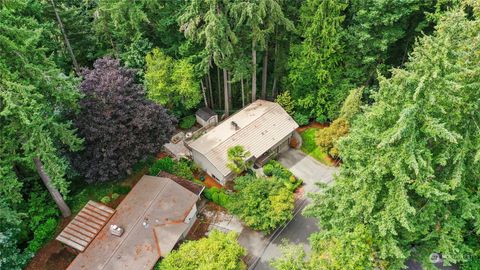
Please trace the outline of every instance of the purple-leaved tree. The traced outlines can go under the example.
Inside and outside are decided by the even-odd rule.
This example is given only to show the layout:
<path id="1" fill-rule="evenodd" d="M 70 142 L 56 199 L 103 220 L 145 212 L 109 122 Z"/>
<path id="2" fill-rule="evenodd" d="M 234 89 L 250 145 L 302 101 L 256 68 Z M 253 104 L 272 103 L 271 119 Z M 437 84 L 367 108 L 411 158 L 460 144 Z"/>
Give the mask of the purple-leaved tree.
<path id="1" fill-rule="evenodd" d="M 89 182 L 114 180 L 125 175 L 132 165 L 149 155 L 157 153 L 174 132 L 175 118 L 167 113 L 166 109 L 146 99 L 143 86 L 134 82 L 135 71 L 121 66 L 119 61 L 111 58 L 105 57 L 95 61 L 93 70 L 84 69 L 82 73 L 84 79 L 80 86 L 84 96 L 80 103 L 81 111 L 75 122 L 79 135 L 85 139 L 85 149 L 74 156 L 73 163 L 76 168 L 85 178 Z"/>

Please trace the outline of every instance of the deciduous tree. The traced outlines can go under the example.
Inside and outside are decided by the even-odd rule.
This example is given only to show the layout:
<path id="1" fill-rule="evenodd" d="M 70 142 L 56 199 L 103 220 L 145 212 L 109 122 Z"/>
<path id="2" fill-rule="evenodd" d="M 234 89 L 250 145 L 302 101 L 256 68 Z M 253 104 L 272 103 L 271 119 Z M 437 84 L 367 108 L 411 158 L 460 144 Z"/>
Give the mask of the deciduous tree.
<path id="1" fill-rule="evenodd" d="M 232 231 L 226 234 L 213 229 L 207 237 L 194 241 L 189 241 L 181 245 L 178 250 L 173 251 L 162 260 L 157 269 L 166 270 L 207 270 L 214 269 L 237 270 L 245 269 L 245 266 L 241 258 L 245 255 L 245 250 L 237 243 L 237 234 Z"/>
<path id="2" fill-rule="evenodd" d="M 155 154 L 160 150 L 164 143 L 168 141 L 173 133 L 176 120 L 168 114 L 165 108 L 146 99 L 143 87 L 135 82 L 135 71 L 120 66 L 119 61 L 106 57 L 96 61 L 92 70 L 83 70 L 83 79 L 80 88 L 85 95 L 80 102 L 81 111 L 75 122 L 80 134 L 85 140 L 85 149 L 74 157 L 75 166 L 88 182 L 114 180 L 124 175 L 131 169 L 132 165 L 149 155 Z"/>
<path id="3" fill-rule="evenodd" d="M 170 109 L 179 116 L 183 115 L 187 111 L 197 106 L 202 97 L 199 88 L 200 84 L 195 75 L 193 65 L 186 59 L 176 60 L 166 55 L 156 47 L 146 57 L 146 64 L 145 83 L 147 90 L 147 94 L 148 98 L 161 105 L 165 106 Z"/>
<path id="4" fill-rule="evenodd" d="M 293 217 L 294 199 L 292 192 L 287 189 L 281 182 L 274 178 L 257 178 L 251 175 L 235 178 L 235 190 L 238 191 L 234 193 L 227 208 L 234 214 L 238 216 L 246 225 L 256 230 L 260 230 L 266 232 L 270 232 Z"/>

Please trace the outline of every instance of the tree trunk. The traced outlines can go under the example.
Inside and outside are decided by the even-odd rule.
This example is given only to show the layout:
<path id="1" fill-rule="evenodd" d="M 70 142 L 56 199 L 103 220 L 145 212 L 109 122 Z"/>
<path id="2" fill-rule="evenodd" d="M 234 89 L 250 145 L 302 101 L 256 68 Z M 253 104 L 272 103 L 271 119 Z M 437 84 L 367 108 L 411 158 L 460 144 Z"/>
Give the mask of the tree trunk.
<path id="1" fill-rule="evenodd" d="M 232 101 L 232 97 L 231 80 L 231 72 L 227 72 L 228 84 L 228 96 L 229 108 L 233 108 Z"/>
<path id="2" fill-rule="evenodd" d="M 70 43 L 59 14 L 56 8 L 56 6 L 54 0 L 50 0 L 60 29 L 63 36 L 65 45 L 69 53 L 72 60 L 73 65 L 76 73 L 78 76 L 80 73 L 80 69 L 72 49 Z"/>
<path id="3" fill-rule="evenodd" d="M 263 62 L 262 77 L 262 82 L 261 95 L 262 99 L 266 99 L 267 78 L 268 60 L 268 44 L 266 44 L 266 46 L 263 58 Z"/>
<path id="4" fill-rule="evenodd" d="M 253 103 L 256 99 L 256 54 L 255 43 L 253 40 L 252 45 L 252 94 L 252 101 Z"/>
<path id="5" fill-rule="evenodd" d="M 202 96 L 203 94 L 204 103 L 205 107 L 209 107 L 208 104 L 207 99 L 206 92 L 203 80 L 202 78 L 200 82 L 201 82 Z"/>
<path id="6" fill-rule="evenodd" d="M 276 89 L 277 79 L 275 75 L 274 76 L 273 80 L 272 93 L 272 100 L 275 100 L 276 96 Z"/>
<path id="7" fill-rule="evenodd" d="M 277 66 L 276 68 L 278 53 L 278 41 L 275 42 L 274 56 L 274 60 L 273 69 L 274 67 L 273 76 L 272 94 L 272 99 L 275 100 L 276 96 L 276 91 L 277 77 L 276 72 Z"/>
<path id="8" fill-rule="evenodd" d="M 208 78 L 208 84 L 210 100 L 210 105 L 213 110 L 214 106 L 214 103 L 212 87 L 210 72 L 210 67 L 209 65 L 208 74 L 207 72 Z"/>
<path id="9" fill-rule="evenodd" d="M 218 66 L 217 67 L 217 79 L 218 89 L 217 87 L 218 91 L 218 108 L 221 109 L 222 107 L 221 89 L 220 76 L 220 72 Z"/>
<path id="10" fill-rule="evenodd" d="M 244 86 L 244 82 L 242 77 L 241 82 L 241 87 L 242 103 L 242 108 L 245 107 L 245 99 Z"/>
<path id="11" fill-rule="evenodd" d="M 47 188 L 55 202 L 59 208 L 61 212 L 63 217 L 67 217 L 71 215 L 71 211 L 67 204 L 65 202 L 62 196 L 58 190 L 54 187 L 49 176 L 48 175 L 45 171 L 42 163 L 38 156 L 37 157 L 33 158 L 33 160 L 38 173 L 42 180 L 44 184 Z"/>
<path id="12" fill-rule="evenodd" d="M 225 69 L 223 69 L 224 87 L 224 107 L 225 113 L 224 111 L 225 117 L 228 117 L 229 115 L 229 107 L 228 96 L 229 98 L 228 91 L 228 85 L 227 70 Z"/>
<path id="13" fill-rule="evenodd" d="M 252 102 L 250 101 L 249 100 L 249 96 L 251 99 L 251 94 L 250 96 L 248 92 L 247 94 L 246 95 L 246 103 L 248 104 Z M 251 81 L 247 80 L 246 81 L 246 86 L 247 92 L 249 88 L 250 89 L 251 89 L 250 86 L 249 82 Z"/>

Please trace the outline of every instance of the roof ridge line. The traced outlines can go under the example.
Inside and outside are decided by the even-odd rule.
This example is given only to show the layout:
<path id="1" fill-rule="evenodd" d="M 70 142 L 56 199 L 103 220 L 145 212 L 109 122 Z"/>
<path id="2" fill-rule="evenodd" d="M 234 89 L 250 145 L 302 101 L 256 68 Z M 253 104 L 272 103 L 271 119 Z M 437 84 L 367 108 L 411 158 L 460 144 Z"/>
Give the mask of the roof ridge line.
<path id="1" fill-rule="evenodd" d="M 160 194 L 165 190 L 166 186 L 170 184 L 170 181 L 167 181 L 167 184 L 162 187 L 162 188 L 155 196 L 150 202 L 149 204 L 142 213 L 136 221 L 128 232 L 125 232 L 125 235 L 122 235 L 122 238 L 120 242 L 115 248 L 103 265 L 101 269 L 103 270 L 108 264 L 111 260 L 114 255 L 122 245 L 125 240 L 126 240 L 133 230 L 137 225 L 142 217 L 144 217 L 146 212 L 149 210 L 153 203 L 159 195 Z M 105 226 L 107 225 L 106 223 Z"/>
<path id="2" fill-rule="evenodd" d="M 203 155 L 205 156 L 209 154 L 211 152 L 217 147 L 222 144 L 226 141 L 228 140 L 237 133 L 236 132 L 232 134 L 224 139 L 223 142 L 220 143 L 214 147 L 204 154 Z M 250 122 L 250 123 L 240 129 L 243 129 L 249 126 L 261 117 L 265 115 L 266 113 L 270 112 L 273 108 L 273 106 L 260 115 L 254 120 Z M 242 111 L 245 107 L 244 108 L 231 116 L 229 118 L 238 113 Z M 270 102 L 272 103 L 278 105 L 276 102 Z M 228 120 L 228 118 L 224 120 L 224 121 Z M 247 107 L 251 105 L 252 103 L 247 106 Z M 262 101 L 264 101 L 263 99 Z M 267 101 L 269 102 L 271 101 Z"/>

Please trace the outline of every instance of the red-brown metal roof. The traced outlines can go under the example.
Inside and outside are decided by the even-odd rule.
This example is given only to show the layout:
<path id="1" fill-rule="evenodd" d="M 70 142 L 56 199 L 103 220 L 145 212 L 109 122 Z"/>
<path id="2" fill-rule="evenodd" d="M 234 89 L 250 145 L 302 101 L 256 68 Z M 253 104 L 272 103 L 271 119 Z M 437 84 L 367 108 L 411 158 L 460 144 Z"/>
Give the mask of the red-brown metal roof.
<path id="1" fill-rule="evenodd" d="M 128 270 L 151 269 L 160 257 L 168 254 L 188 227 L 185 219 L 195 205 L 198 196 L 169 178 L 149 176 L 143 176 L 117 208 L 115 213 L 84 252 L 78 255 L 68 268 L 70 270 Z M 116 225 L 124 229 L 123 235 L 119 237 L 110 234 L 110 225 Z"/>

